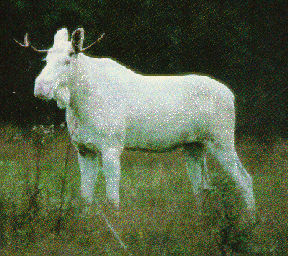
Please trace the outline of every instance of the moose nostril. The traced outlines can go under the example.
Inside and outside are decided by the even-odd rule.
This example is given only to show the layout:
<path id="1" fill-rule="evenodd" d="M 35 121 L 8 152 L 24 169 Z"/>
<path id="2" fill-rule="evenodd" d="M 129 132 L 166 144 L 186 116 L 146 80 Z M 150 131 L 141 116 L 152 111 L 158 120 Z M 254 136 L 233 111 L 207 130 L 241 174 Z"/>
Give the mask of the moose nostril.
<path id="1" fill-rule="evenodd" d="M 41 99 L 47 99 L 47 100 L 51 99 L 51 95 L 52 91 L 51 84 L 53 83 L 40 79 L 38 80 L 36 80 L 35 85 L 34 92 L 34 96 Z"/>
<path id="2" fill-rule="evenodd" d="M 45 98 L 43 90 L 38 88 L 39 89 L 35 89 L 34 94 L 34 96 L 38 98 L 43 99 Z"/>

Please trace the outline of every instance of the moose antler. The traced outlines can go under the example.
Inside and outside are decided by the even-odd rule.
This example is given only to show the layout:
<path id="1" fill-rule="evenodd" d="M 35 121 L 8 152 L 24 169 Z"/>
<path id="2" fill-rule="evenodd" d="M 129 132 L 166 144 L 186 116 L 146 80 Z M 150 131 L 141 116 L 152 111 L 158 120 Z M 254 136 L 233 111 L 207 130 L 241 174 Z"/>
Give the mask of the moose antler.
<path id="1" fill-rule="evenodd" d="M 44 52 L 48 52 L 48 50 L 39 50 L 30 44 L 30 42 L 28 38 L 28 33 L 26 33 L 24 37 L 24 42 L 23 44 L 19 42 L 15 39 L 13 40 L 21 46 L 21 47 L 25 47 L 26 48 L 31 47 L 34 51 L 43 53 Z"/>
<path id="2" fill-rule="evenodd" d="M 87 47 L 81 50 L 81 52 L 83 52 L 90 48 L 91 47 L 98 42 L 104 37 L 105 33 L 103 33 L 98 39 Z"/>

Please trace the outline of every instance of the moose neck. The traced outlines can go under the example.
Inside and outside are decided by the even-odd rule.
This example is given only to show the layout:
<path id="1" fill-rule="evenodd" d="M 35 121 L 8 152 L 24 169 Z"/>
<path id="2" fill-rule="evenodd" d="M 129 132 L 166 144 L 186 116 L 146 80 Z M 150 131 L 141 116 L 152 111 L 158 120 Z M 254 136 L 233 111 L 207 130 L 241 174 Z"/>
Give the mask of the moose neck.
<path id="1" fill-rule="evenodd" d="M 75 56 L 75 62 L 71 65 L 74 65 L 72 69 L 72 74 L 70 78 L 70 85 L 69 83 L 70 91 L 70 107 L 78 118 L 81 119 L 87 120 L 89 116 L 94 115 L 98 117 L 105 103 L 105 100 L 103 99 L 103 95 L 101 95 L 101 86 L 104 82 L 102 76 L 98 75 L 97 68 L 93 59 L 84 55 L 80 53 L 78 56 Z M 99 113 L 95 112 L 96 109 Z"/>

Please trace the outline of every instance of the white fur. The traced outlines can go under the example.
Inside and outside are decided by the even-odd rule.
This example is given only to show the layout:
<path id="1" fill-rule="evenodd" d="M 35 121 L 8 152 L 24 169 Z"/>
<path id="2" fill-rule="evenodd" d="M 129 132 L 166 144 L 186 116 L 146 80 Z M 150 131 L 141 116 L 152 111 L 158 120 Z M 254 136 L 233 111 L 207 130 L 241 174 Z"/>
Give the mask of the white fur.
<path id="1" fill-rule="evenodd" d="M 78 158 L 81 170 L 81 186 L 82 194 L 91 202 L 93 198 L 93 188 L 98 172 L 101 168 L 98 157 L 102 159 L 102 169 L 106 178 L 106 187 L 107 197 L 118 206 L 119 202 L 120 156 L 124 149 L 140 149 L 152 151 L 164 151 L 180 146 L 184 146 L 184 152 L 187 159 L 187 169 L 195 195 L 199 195 L 203 187 L 208 186 L 205 178 L 202 182 L 202 167 L 206 173 L 205 152 L 210 152 L 218 159 L 224 170 L 235 182 L 242 195 L 248 211 L 254 214 L 255 206 L 252 185 L 252 179 L 242 166 L 235 151 L 234 144 L 235 115 L 233 94 L 226 86 L 212 78 L 195 74 L 179 76 L 149 76 L 138 74 L 108 58 L 91 58 L 81 53 L 69 56 L 73 50 L 71 42 L 67 38 L 67 29 L 62 29 L 55 36 L 54 44 L 47 56 L 47 65 L 35 81 L 35 96 L 43 98 L 57 100 L 59 106 L 66 109 L 67 124 L 73 142 L 79 150 Z M 84 144 L 86 153 L 90 151 L 94 153 L 86 156 L 80 149 Z"/>

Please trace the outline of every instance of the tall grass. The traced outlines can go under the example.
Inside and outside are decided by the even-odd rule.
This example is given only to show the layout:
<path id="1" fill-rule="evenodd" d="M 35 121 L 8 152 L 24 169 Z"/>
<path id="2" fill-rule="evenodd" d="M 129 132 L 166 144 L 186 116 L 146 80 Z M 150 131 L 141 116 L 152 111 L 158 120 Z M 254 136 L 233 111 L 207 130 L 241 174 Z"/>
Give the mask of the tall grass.
<path id="1" fill-rule="evenodd" d="M 253 175 L 259 222 L 254 228 L 240 230 L 238 226 L 241 205 L 237 205 L 237 194 L 233 192 L 233 184 L 229 183 L 224 176 L 217 176 L 212 173 L 214 183 L 219 184 L 226 193 L 221 193 L 217 190 L 206 194 L 205 211 L 202 225 L 198 225 L 195 221 L 197 215 L 191 186 L 185 171 L 185 165 L 181 150 L 169 153 L 158 154 L 131 152 L 124 152 L 122 159 L 122 170 L 120 194 L 120 208 L 119 215 L 114 214 L 106 204 L 104 178 L 101 173 L 95 188 L 95 194 L 103 208 L 133 255 L 284 255 L 288 251 L 287 188 L 287 166 L 288 142 L 281 139 L 274 139 L 270 146 L 255 142 L 252 138 L 241 139 L 237 147 L 240 157 L 246 169 Z M 58 129 L 48 136 L 43 133 L 31 132 L 24 134 L 17 127 L 7 126 L 0 130 L 0 255 L 126 255 L 96 209 L 90 219 L 84 218 L 82 212 L 85 203 L 79 195 L 80 177 L 75 151 L 69 144 L 69 137 L 64 129 Z M 208 158 L 209 170 L 220 170 L 214 159 Z"/>

